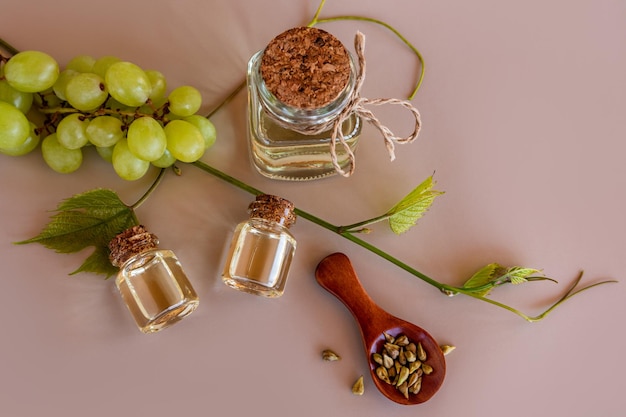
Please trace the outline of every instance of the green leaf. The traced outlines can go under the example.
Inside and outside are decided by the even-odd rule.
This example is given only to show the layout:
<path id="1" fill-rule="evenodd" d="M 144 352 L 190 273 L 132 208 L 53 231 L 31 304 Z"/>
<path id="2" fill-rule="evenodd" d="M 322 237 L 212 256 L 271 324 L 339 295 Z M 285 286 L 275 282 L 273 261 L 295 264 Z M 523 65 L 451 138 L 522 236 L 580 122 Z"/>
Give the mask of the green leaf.
<path id="1" fill-rule="evenodd" d="M 491 263 L 482 268 L 473 275 L 470 279 L 466 281 L 462 288 L 480 296 L 486 296 L 493 288 L 510 283 L 515 285 L 524 283 L 529 281 L 554 280 L 541 276 L 533 276 L 542 272 L 536 269 L 519 267 L 517 266 L 506 268 L 496 263 Z"/>
<path id="2" fill-rule="evenodd" d="M 392 231 L 397 234 L 401 234 L 407 231 L 416 224 L 417 220 L 422 217 L 432 204 L 435 198 L 444 193 L 432 189 L 435 183 L 431 175 L 407 195 L 397 204 L 387 212 L 389 219 L 389 224 Z"/>
<path id="3" fill-rule="evenodd" d="M 114 191 L 103 189 L 95 189 L 72 197 L 61 202 L 58 206 L 50 221 L 39 235 L 27 240 L 16 242 L 16 244 L 38 243 L 59 253 L 74 253 L 89 247 L 94 247 L 94 251 L 73 274 L 81 272 L 91 272 L 109 277 L 117 272 L 116 268 L 111 265 L 108 256 L 108 244 L 110 240 L 123 230 L 138 224 L 134 211 L 123 203 Z"/>
<path id="4" fill-rule="evenodd" d="M 480 269 L 469 279 L 464 283 L 463 288 L 466 289 L 475 289 L 473 292 L 479 295 L 484 296 L 488 294 L 494 286 L 493 281 L 500 277 L 497 273 L 503 270 L 502 266 L 496 263 L 491 263 Z"/>
<path id="5" fill-rule="evenodd" d="M 536 269 L 528 268 L 516 267 L 512 267 L 506 272 L 510 279 L 510 282 L 515 285 L 523 283 L 528 281 L 528 277 L 540 273 L 541 271 Z"/>

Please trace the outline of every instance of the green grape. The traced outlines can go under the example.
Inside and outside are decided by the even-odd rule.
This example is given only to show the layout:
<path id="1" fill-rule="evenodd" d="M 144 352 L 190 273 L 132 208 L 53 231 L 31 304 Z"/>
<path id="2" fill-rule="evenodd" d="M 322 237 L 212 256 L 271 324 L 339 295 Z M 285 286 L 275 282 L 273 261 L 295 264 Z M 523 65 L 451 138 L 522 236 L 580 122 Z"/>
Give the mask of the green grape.
<path id="1" fill-rule="evenodd" d="M 72 77 L 79 73 L 70 69 L 66 69 L 61 71 L 57 80 L 53 86 L 53 90 L 56 96 L 62 100 L 66 102 L 66 89 L 68 83 Z"/>
<path id="2" fill-rule="evenodd" d="M 205 141 L 199 129 L 189 122 L 182 120 L 174 120 L 166 124 L 164 129 L 167 140 L 167 148 L 176 159 L 185 162 L 193 162 L 201 158 L 205 149 Z"/>
<path id="3" fill-rule="evenodd" d="M 30 122 L 30 133 L 29 135 L 23 144 L 15 148 L 8 149 L 4 149 L 0 148 L 0 153 L 12 156 L 20 156 L 25 155 L 29 153 L 36 148 L 40 141 L 40 136 L 37 132 L 35 123 Z"/>
<path id="4" fill-rule="evenodd" d="M 67 100 L 73 107 L 81 111 L 91 111 L 101 106 L 106 100 L 108 96 L 108 92 L 105 86 L 104 81 L 101 77 L 94 73 L 79 73 L 71 78 L 68 82 L 65 92 Z"/>
<path id="5" fill-rule="evenodd" d="M 28 113 L 32 105 L 33 99 L 33 93 L 28 93 L 22 92 L 14 88 L 5 80 L 0 80 L 0 101 L 2 101 L 13 105 L 24 114 Z"/>
<path id="6" fill-rule="evenodd" d="M 166 149 L 163 154 L 160 158 L 156 160 L 151 162 L 151 164 L 157 167 L 162 168 L 167 168 L 171 166 L 176 162 L 176 158 L 172 155 L 170 151 Z"/>
<path id="7" fill-rule="evenodd" d="M 63 174 L 75 172 L 82 164 L 83 157 L 81 149 L 68 149 L 59 143 L 57 137 L 56 133 L 53 133 L 42 140 L 41 147 L 42 155 L 47 165 L 55 171 Z"/>
<path id="8" fill-rule="evenodd" d="M 68 149 L 78 149 L 86 145 L 89 141 L 86 131 L 89 122 L 80 119 L 85 117 L 78 113 L 74 113 L 63 118 L 59 123 L 56 130 L 58 142 Z"/>
<path id="9" fill-rule="evenodd" d="M 95 72 L 93 70 L 96 60 L 92 56 L 88 55 L 77 55 L 70 60 L 65 67 L 66 70 L 72 70 L 81 73 Z"/>
<path id="10" fill-rule="evenodd" d="M 163 154 L 167 145 L 167 140 L 162 126 L 154 119 L 150 117 L 142 117 L 133 121 L 130 125 L 127 132 L 127 141 L 130 151 L 139 158 L 149 161 L 153 161 L 159 159 Z"/>
<path id="11" fill-rule="evenodd" d="M 112 155 L 112 162 L 115 172 L 123 179 L 131 181 L 136 180 L 144 176 L 150 166 L 150 162 L 136 157 L 130 150 L 126 139 L 121 139 L 114 147 Z"/>
<path id="12" fill-rule="evenodd" d="M 52 87 L 56 81 L 59 74 L 59 67 L 57 62 L 49 55 L 43 52 L 37 51 L 23 51 L 11 57 L 5 65 L 4 72 L 4 76 L 11 86 L 20 91 L 33 93 L 43 91 Z"/>
<path id="13" fill-rule="evenodd" d="M 198 115 L 194 115 L 183 118 L 185 119 L 182 119 L 192 124 L 197 127 L 200 131 L 205 141 L 205 149 L 210 148 L 215 143 L 216 139 L 216 129 L 212 122 L 208 118 Z"/>
<path id="14" fill-rule="evenodd" d="M 149 79 L 145 72 L 138 66 L 129 62 L 118 62 L 111 65 L 108 69 L 105 75 L 105 81 L 111 96 L 121 103 L 129 106 L 138 107 L 142 105 L 147 101 L 152 90 L 152 87 Z"/>
<path id="15" fill-rule="evenodd" d="M 161 72 L 154 70 L 146 70 L 145 72 L 149 79 L 152 87 L 149 97 L 155 103 L 164 100 L 167 90 L 167 83 L 165 77 Z"/>
<path id="16" fill-rule="evenodd" d="M 196 88 L 189 86 L 181 86 L 173 90 L 168 96 L 169 104 L 169 110 L 173 113 L 179 116 L 185 117 L 193 115 L 200 109 L 202 102 L 202 97 L 200 93 Z"/>
<path id="17" fill-rule="evenodd" d="M 107 162 L 112 163 L 112 156 L 113 150 L 115 146 L 111 146 L 107 147 L 95 147 L 98 154 Z"/>
<path id="18" fill-rule="evenodd" d="M 86 133 L 89 140 L 93 145 L 101 147 L 106 147 L 114 145 L 125 136 L 122 130 L 122 122 L 118 119 L 112 116 L 98 116 L 90 121 L 86 129 Z"/>
<path id="19" fill-rule="evenodd" d="M 107 71 L 109 67 L 113 64 L 117 62 L 121 62 L 121 59 L 114 56 L 104 56 L 97 59 L 93 65 L 92 73 L 95 73 L 104 79 Z"/>
<path id="20" fill-rule="evenodd" d="M 0 148 L 5 149 L 12 149 L 20 147 L 27 139 L 30 133 L 30 125 L 28 120 L 24 114 L 17 108 L 11 104 L 1 101 L 0 102 Z"/>

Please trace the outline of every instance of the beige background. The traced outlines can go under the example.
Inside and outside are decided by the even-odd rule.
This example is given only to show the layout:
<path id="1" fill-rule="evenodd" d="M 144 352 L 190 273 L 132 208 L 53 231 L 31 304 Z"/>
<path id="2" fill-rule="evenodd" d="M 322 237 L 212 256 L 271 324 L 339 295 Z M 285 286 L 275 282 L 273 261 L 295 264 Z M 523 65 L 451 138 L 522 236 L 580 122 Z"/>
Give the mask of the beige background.
<path id="1" fill-rule="evenodd" d="M 15 246 L 11 243 L 37 234 L 60 199 L 97 187 L 113 188 L 129 204 L 141 195 L 153 177 L 128 184 L 92 154 L 78 173 L 65 176 L 49 171 L 38 152 L 20 159 L 0 155 L 0 251 L 1 273 L 0 415 L 14 417 L 53 415 L 79 416 L 254 415 L 299 416 L 524 416 L 615 417 L 624 415 L 625 283 L 598 288 L 572 300 L 541 323 L 530 324 L 506 311 L 466 297 L 447 298 L 428 285 L 344 239 L 303 220 L 292 229 L 300 244 L 285 295 L 277 300 L 262 299 L 228 289 L 219 280 L 222 250 L 230 230 L 242 219 L 251 196 L 192 167 L 183 167 L 183 177 L 169 176 L 137 214 L 183 262 L 202 300 L 199 309 L 182 323 L 157 335 L 140 335 L 115 292 L 113 283 L 92 275 L 67 276 L 87 254 L 59 255 L 40 246 Z M 382 213 L 431 173 L 445 193 L 416 228 L 398 238 L 381 223 L 366 239 L 439 281 L 459 285 L 477 269 L 490 262 L 541 268 L 560 284 L 538 283 L 496 291 L 494 297 L 535 315 L 560 295 L 583 268 L 586 284 L 609 278 L 624 279 L 626 238 L 626 184 L 624 118 L 626 90 L 626 3 L 620 0 L 420 1 L 329 0 L 322 16 L 353 14 L 379 18 L 397 27 L 423 54 L 427 63 L 425 83 L 413 102 L 421 111 L 425 127 L 417 143 L 397 148 L 398 159 L 390 164 L 378 134 L 368 125 L 361 140 L 355 176 L 301 184 L 262 179 L 249 165 L 245 139 L 245 94 L 213 118 L 220 138 L 203 160 L 265 191 L 287 197 L 302 208 L 336 224 L 347 224 Z M 243 79 L 247 59 L 280 31 L 308 22 L 319 3 L 315 0 L 232 1 L 66 1 L 0 0 L 0 36 L 21 49 L 39 49 L 54 55 L 62 65 L 77 54 L 112 55 L 164 72 L 171 86 L 192 84 L 203 92 L 207 112 Z M 367 378 L 364 397 L 352 396 L 349 385 L 367 369 L 356 324 L 344 306 L 314 283 L 313 270 L 322 257 L 339 250 L 351 257 L 368 292 L 382 307 L 429 330 L 440 341 L 458 346 L 448 358 L 448 374 L 441 391 L 426 404 L 405 408 L 383 398 Z M 364 97 L 405 97 L 418 71 L 415 57 L 386 30 L 368 23 L 343 22 L 323 25 L 350 46 L 356 29 L 366 33 L 368 69 Z M 385 123 L 404 135 L 411 126 L 407 115 L 394 109 L 379 109 Z M 329 346 L 344 357 L 340 363 L 322 363 L 319 352 Z"/>

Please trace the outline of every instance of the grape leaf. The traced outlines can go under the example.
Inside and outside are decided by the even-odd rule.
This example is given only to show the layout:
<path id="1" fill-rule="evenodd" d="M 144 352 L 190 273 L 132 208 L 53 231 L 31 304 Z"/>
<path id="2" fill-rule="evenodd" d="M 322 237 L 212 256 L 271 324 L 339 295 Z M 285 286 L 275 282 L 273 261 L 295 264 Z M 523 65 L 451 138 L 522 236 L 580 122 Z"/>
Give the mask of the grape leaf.
<path id="1" fill-rule="evenodd" d="M 463 288 L 467 289 L 476 288 L 473 292 L 479 295 L 484 296 L 488 294 L 493 287 L 486 284 L 489 284 L 500 275 L 496 275 L 496 271 L 501 271 L 502 267 L 496 263 L 491 263 L 482 268 L 475 273 L 471 278 L 467 280 L 463 286 Z"/>
<path id="2" fill-rule="evenodd" d="M 139 224 L 132 208 L 124 204 L 113 190 L 101 189 L 95 189 L 74 196 L 61 202 L 57 207 L 56 212 L 40 234 L 30 239 L 18 242 L 16 244 L 38 243 L 59 253 L 72 253 L 80 251 L 88 247 L 94 247 L 94 250 L 78 269 L 69 274 L 72 275 L 81 272 L 91 272 L 109 277 L 117 273 L 117 268 L 113 267 L 108 258 L 108 244 L 115 235 L 128 228 Z"/>
<path id="3" fill-rule="evenodd" d="M 462 288 L 470 291 L 475 294 L 486 297 L 493 288 L 509 283 L 516 285 L 530 281 L 549 280 L 553 281 L 552 279 L 544 277 L 533 276 L 542 272 L 536 269 L 519 267 L 517 266 L 506 268 L 496 263 L 491 263 L 480 269 L 469 279 L 465 283 Z"/>
<path id="4" fill-rule="evenodd" d="M 435 197 L 444 193 L 432 189 L 435 183 L 431 175 L 407 195 L 397 204 L 388 211 L 390 229 L 396 234 L 401 234 L 407 231 L 416 224 L 417 220 L 422 217 L 432 204 Z"/>
<path id="5" fill-rule="evenodd" d="M 523 283 L 528 281 L 528 277 L 539 273 L 542 271 L 535 269 L 529 268 L 515 267 L 511 267 L 507 272 L 511 283 L 515 285 Z"/>

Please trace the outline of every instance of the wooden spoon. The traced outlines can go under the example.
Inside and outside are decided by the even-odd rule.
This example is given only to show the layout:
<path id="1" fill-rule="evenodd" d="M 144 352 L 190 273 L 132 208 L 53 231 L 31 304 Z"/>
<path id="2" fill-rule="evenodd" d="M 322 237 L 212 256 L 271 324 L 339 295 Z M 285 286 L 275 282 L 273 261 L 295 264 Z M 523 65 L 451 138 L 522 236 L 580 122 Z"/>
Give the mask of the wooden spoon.
<path id="1" fill-rule="evenodd" d="M 397 403 L 407 405 L 423 403 L 432 397 L 442 385 L 445 376 L 446 366 L 444 356 L 437 342 L 424 329 L 390 314 L 377 305 L 364 290 L 348 257 L 341 253 L 334 253 L 323 259 L 318 265 L 315 273 L 317 282 L 324 288 L 340 300 L 351 312 L 359 324 L 363 342 L 368 360 L 372 380 L 384 396 Z M 405 335 L 416 344 L 421 343 L 428 356 L 425 362 L 433 368 L 433 372 L 429 375 L 423 375 L 421 390 L 416 394 L 409 393 L 408 399 L 394 386 L 383 381 L 376 374 L 376 369 L 379 365 L 372 358 L 373 353 L 381 351 L 386 340 L 383 332 L 395 337 L 401 334 Z"/>

